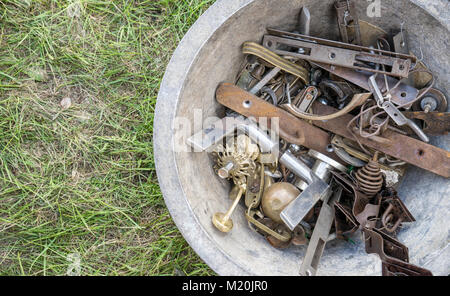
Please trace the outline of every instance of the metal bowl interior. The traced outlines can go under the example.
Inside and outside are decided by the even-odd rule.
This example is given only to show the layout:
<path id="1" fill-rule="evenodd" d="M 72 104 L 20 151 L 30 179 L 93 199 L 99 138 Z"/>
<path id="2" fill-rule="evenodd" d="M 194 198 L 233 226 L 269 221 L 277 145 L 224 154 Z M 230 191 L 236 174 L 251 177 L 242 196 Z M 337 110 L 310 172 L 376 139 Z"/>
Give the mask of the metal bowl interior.
<path id="1" fill-rule="evenodd" d="M 206 153 L 174 152 L 175 145 L 185 146 L 185 137 L 179 138 L 174 135 L 179 123 L 176 118 L 183 118 L 192 124 L 188 136 L 202 129 L 202 125 L 194 124 L 194 114 L 200 115 L 204 120 L 209 117 L 223 117 L 224 110 L 215 100 L 215 90 L 220 82 L 233 82 L 244 58 L 241 52 L 242 43 L 246 41 L 260 42 L 267 27 L 291 30 L 295 27 L 300 8 L 307 4 L 312 16 L 311 35 L 335 40 L 339 37 L 333 6 L 334 0 L 277 0 L 218 0 L 193 26 L 179 45 L 167 69 L 158 97 L 154 128 L 154 150 L 158 177 L 165 200 L 172 217 L 186 240 L 206 263 L 220 275 L 297 275 L 306 247 L 291 247 L 285 250 L 278 250 L 271 247 L 264 238 L 250 229 L 243 214 L 244 206 L 239 206 L 232 216 L 234 227 L 229 234 L 220 233 L 212 224 L 211 218 L 215 212 L 225 212 L 232 203 L 227 196 L 231 186 L 215 175 L 210 157 Z M 399 188 L 399 194 L 417 221 L 409 225 L 405 224 L 399 235 L 399 240 L 409 247 L 410 262 L 431 270 L 436 275 L 447 275 L 450 270 L 449 227 L 450 185 L 449 180 L 411 166 Z M 436 87 L 448 94 L 450 89 L 449 20 L 448 1 L 407 1 L 381 0 L 381 17 L 370 18 L 366 11 L 370 2 L 358 1 L 359 18 L 376 25 L 387 31 L 400 28 L 400 23 L 404 20 L 411 51 L 420 56 L 423 52 L 423 60 L 437 78 Z M 354 243 L 336 240 L 327 244 L 320 265 L 318 275 L 381 275 L 381 264 L 377 255 L 367 255 L 359 230 L 352 239 Z M 450 136 L 431 138 L 431 143 L 448 151 L 450 147 Z"/>

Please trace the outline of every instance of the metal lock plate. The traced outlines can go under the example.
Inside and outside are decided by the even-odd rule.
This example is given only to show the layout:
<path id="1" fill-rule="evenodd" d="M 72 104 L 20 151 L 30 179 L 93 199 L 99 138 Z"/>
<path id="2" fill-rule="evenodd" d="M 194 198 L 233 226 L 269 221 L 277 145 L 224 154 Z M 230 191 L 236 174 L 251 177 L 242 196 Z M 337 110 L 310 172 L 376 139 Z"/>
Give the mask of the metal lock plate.
<path id="1" fill-rule="evenodd" d="M 269 35 L 265 35 L 263 39 L 263 45 L 278 54 L 296 57 L 310 61 L 360 70 L 365 70 L 369 72 L 384 74 L 403 78 L 407 78 L 412 65 L 417 60 L 414 56 L 402 54 L 355 45 L 318 38 L 305 35 L 297 34 L 274 29 L 268 29 Z M 390 71 L 377 70 L 363 65 L 365 62 L 369 63 L 385 65 L 391 67 Z M 280 45 L 296 48 L 295 52 L 279 49 Z"/>

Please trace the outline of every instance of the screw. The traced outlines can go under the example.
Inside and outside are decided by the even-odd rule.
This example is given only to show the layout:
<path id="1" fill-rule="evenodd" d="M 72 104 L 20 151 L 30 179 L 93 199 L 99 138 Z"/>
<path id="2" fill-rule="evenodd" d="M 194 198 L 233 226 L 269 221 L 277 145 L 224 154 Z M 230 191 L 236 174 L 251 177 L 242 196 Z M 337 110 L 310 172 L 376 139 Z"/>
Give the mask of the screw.
<path id="1" fill-rule="evenodd" d="M 225 179 L 229 177 L 229 171 L 233 169 L 234 165 L 232 162 L 228 162 L 225 166 L 219 169 L 217 173 L 220 178 Z"/>

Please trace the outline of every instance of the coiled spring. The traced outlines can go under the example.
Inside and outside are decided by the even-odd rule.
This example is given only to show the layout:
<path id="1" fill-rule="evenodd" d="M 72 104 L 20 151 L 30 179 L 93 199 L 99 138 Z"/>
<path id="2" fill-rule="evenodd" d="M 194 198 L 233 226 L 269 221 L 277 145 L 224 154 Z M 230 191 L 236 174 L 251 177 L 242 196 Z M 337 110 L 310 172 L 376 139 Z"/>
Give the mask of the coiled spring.
<path id="1" fill-rule="evenodd" d="M 383 175 L 380 169 L 380 166 L 378 162 L 378 152 L 376 152 L 372 160 L 366 165 L 360 169 L 356 172 L 356 176 L 357 184 L 361 191 L 370 197 L 372 197 L 380 191 L 382 187 L 383 183 Z"/>

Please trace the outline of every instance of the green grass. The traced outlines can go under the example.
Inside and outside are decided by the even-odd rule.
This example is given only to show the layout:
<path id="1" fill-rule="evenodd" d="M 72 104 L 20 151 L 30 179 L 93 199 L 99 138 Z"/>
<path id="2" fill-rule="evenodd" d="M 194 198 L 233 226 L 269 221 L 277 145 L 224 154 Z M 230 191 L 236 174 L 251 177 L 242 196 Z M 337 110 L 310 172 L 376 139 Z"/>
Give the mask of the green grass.
<path id="1" fill-rule="evenodd" d="M 187 30 L 214 0 L 200 0 L 98 1 L 92 0 L 70 1 L 45 1 L 18 0 L 0 2 L 0 275 L 65 275 L 71 264 L 71 254 L 79 254 L 82 275 L 210 275 L 214 274 L 186 243 L 170 218 L 157 182 L 153 156 L 152 130 L 155 104 L 159 85 L 170 56 Z M 71 107 L 63 108 L 59 103 L 65 98 L 71 98 Z"/>

